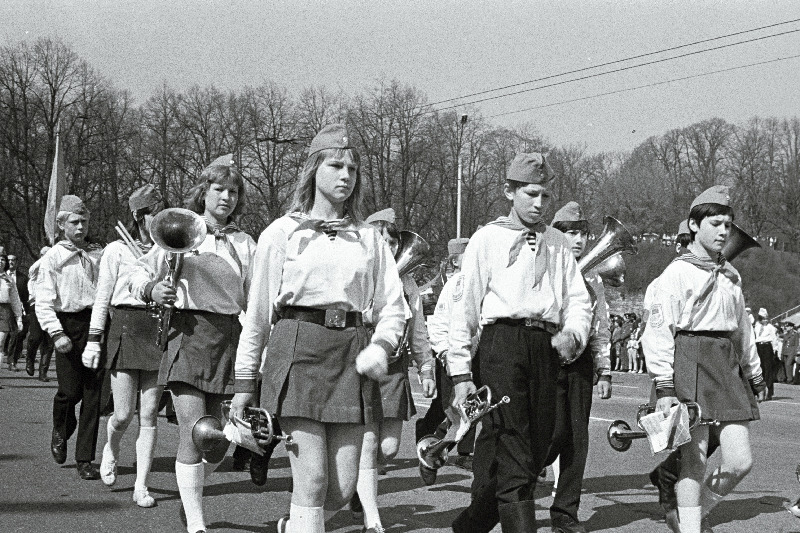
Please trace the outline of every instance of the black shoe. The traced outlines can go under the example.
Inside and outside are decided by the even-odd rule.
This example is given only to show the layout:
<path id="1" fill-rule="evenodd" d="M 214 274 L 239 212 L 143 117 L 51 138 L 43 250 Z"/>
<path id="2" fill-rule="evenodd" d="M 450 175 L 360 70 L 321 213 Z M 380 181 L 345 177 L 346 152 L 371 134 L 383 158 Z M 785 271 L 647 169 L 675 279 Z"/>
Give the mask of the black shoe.
<path id="1" fill-rule="evenodd" d="M 32 361 L 26 361 L 26 372 L 29 376 L 33 377 L 34 375 L 34 362 Z"/>
<path id="2" fill-rule="evenodd" d="M 419 467 L 419 472 L 421 477 L 423 481 L 426 486 L 430 486 L 436 483 L 437 474 L 437 470 L 428 467 L 420 462 Z"/>
<path id="3" fill-rule="evenodd" d="M 77 461 L 77 470 L 80 477 L 85 480 L 96 480 L 100 479 L 100 474 L 98 468 L 94 464 L 89 461 Z"/>
<path id="4" fill-rule="evenodd" d="M 349 504 L 349 508 L 351 512 L 353 520 L 362 520 L 364 511 L 358 492 L 355 492 Z"/>
<path id="5" fill-rule="evenodd" d="M 551 516 L 551 533 L 587 533 L 586 528 L 578 521 L 567 515 L 560 514 Z"/>
<path id="6" fill-rule="evenodd" d="M 51 442 L 51 452 L 54 459 L 57 464 L 65 464 L 67 453 L 67 444 L 66 440 L 59 432 L 54 429 L 52 433 Z"/>
<path id="7" fill-rule="evenodd" d="M 267 480 L 270 459 L 275 448 L 280 441 L 276 440 L 267 445 L 263 455 L 253 454 L 252 455 L 249 468 L 250 472 L 251 480 L 256 486 L 262 486 L 266 484 Z"/>

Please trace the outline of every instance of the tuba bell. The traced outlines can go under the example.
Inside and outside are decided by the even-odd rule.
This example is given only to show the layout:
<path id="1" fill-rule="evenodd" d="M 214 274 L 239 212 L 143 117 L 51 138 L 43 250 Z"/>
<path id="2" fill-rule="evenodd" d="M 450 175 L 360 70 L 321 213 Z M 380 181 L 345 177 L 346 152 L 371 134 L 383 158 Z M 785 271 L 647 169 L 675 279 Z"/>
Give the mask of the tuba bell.
<path id="1" fill-rule="evenodd" d="M 744 251 L 750 248 L 761 247 L 761 245 L 753 238 L 734 223 L 732 222 L 730 234 L 721 252 L 727 261 L 731 261 Z"/>
<path id="2" fill-rule="evenodd" d="M 396 264 L 400 278 L 412 272 L 417 268 L 424 264 L 426 259 L 430 253 L 430 246 L 422 237 L 411 231 L 405 230 L 400 232 L 400 244 L 395 255 Z M 399 344 L 393 355 L 389 357 L 389 363 L 394 362 L 401 358 L 408 349 L 408 337 L 409 323 L 407 320 Z"/>
<path id="3" fill-rule="evenodd" d="M 405 230 L 400 232 L 400 245 L 395 255 L 396 265 L 400 276 L 402 277 L 410 273 L 423 264 L 430 253 L 430 246 L 421 236 L 411 231 Z"/>
<path id="4" fill-rule="evenodd" d="M 578 261 L 578 266 L 581 273 L 585 275 L 592 269 L 605 261 L 615 254 L 626 253 L 634 254 L 638 251 L 631 233 L 626 229 L 624 225 L 613 217 L 607 216 L 604 220 L 604 229 L 597 243 L 593 249 Z"/>
<path id="5" fill-rule="evenodd" d="M 196 213 L 187 209 L 179 208 L 169 208 L 161 211 L 153 218 L 150 228 L 151 239 L 159 246 L 167 251 L 166 261 L 169 268 L 165 280 L 174 287 L 182 269 L 183 259 L 184 254 L 196 250 L 205 239 L 207 234 L 207 228 L 204 219 Z M 159 317 L 159 323 L 157 339 L 157 344 L 162 350 L 166 349 L 173 306 L 161 306 Z"/>
<path id="6" fill-rule="evenodd" d="M 621 287 L 624 283 L 624 278 L 626 271 L 626 265 L 621 253 L 616 253 L 600 263 L 597 267 L 597 271 L 601 278 L 609 285 L 613 287 Z"/>

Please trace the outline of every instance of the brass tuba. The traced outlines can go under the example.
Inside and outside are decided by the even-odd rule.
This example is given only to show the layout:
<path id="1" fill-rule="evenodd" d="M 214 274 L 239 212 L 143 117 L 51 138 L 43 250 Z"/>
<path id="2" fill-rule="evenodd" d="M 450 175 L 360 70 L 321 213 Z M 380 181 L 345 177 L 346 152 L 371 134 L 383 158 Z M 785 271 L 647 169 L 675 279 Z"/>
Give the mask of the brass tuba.
<path id="1" fill-rule="evenodd" d="M 601 278 L 609 285 L 613 287 L 621 287 L 624 283 L 624 278 L 626 271 L 626 265 L 621 253 L 616 253 L 608 258 L 598 265 L 597 271 Z"/>
<path id="2" fill-rule="evenodd" d="M 593 249 L 578 261 L 578 266 L 582 274 L 587 274 L 590 270 L 604 262 L 612 256 L 623 252 L 627 253 L 634 254 L 638 251 L 631 233 L 626 229 L 624 225 L 613 217 L 607 216 L 604 220 L 604 229 L 597 243 Z"/>
<path id="3" fill-rule="evenodd" d="M 430 245 L 421 236 L 411 231 L 405 230 L 400 232 L 400 244 L 395 255 L 396 264 L 398 272 L 401 278 L 406 275 L 412 272 L 423 264 L 430 253 Z M 408 348 L 408 339 L 409 321 L 406 321 L 402 336 L 395 352 L 389 359 L 390 363 L 400 359 Z"/>
<path id="4" fill-rule="evenodd" d="M 727 261 L 731 261 L 744 251 L 750 248 L 757 247 L 761 248 L 761 245 L 753 238 L 734 223 L 732 223 L 730 234 L 721 252 Z"/>
<path id="5" fill-rule="evenodd" d="M 405 230 L 400 232 L 400 244 L 395 255 L 396 264 L 400 277 L 407 275 L 420 266 L 424 264 L 425 260 L 430 254 L 430 246 L 421 236 L 411 231 Z"/>
<path id="6" fill-rule="evenodd" d="M 165 280 L 174 287 L 182 269 L 183 259 L 183 254 L 196 250 L 205 239 L 207 234 L 207 228 L 204 219 L 196 213 L 187 209 L 179 208 L 167 208 L 158 213 L 151 222 L 150 233 L 152 240 L 159 246 L 167 251 L 166 261 L 169 269 Z M 163 305 L 160 311 L 157 344 L 162 350 L 166 349 L 173 306 Z"/>

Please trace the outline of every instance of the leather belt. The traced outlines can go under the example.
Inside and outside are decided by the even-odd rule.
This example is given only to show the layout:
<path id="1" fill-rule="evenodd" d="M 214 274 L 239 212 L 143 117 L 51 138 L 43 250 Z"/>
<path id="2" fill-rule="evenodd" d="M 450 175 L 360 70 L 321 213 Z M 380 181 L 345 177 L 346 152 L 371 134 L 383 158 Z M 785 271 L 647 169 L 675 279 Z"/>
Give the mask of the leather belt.
<path id="1" fill-rule="evenodd" d="M 554 336 L 559 330 L 559 326 L 553 323 L 530 318 L 503 318 L 496 320 L 496 323 L 522 327 L 542 330 Z"/>
<path id="2" fill-rule="evenodd" d="M 329 328 L 336 329 L 340 329 L 361 326 L 363 325 L 363 317 L 361 312 L 347 311 L 336 309 L 320 309 L 308 307 L 296 306 L 288 306 L 281 309 L 280 316 L 283 319 L 290 319 L 317 324 Z"/>

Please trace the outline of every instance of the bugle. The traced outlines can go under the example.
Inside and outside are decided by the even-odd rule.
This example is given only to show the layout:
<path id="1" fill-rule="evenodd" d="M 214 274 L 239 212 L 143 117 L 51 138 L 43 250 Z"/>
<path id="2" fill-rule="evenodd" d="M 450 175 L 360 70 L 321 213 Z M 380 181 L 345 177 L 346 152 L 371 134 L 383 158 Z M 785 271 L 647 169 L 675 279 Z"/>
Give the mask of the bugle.
<path id="1" fill-rule="evenodd" d="M 610 445 L 613 449 L 619 452 L 627 451 L 631 446 L 632 440 L 647 438 L 647 434 L 641 424 L 641 418 L 646 415 L 651 414 L 656 411 L 654 404 L 641 404 L 638 409 L 636 418 L 639 431 L 632 430 L 630 425 L 623 420 L 616 420 L 610 424 L 607 433 L 607 438 Z M 718 420 L 702 418 L 702 411 L 699 405 L 695 402 L 685 402 L 689 413 L 689 429 L 691 430 L 700 425 L 718 426 L 720 423 Z"/>

